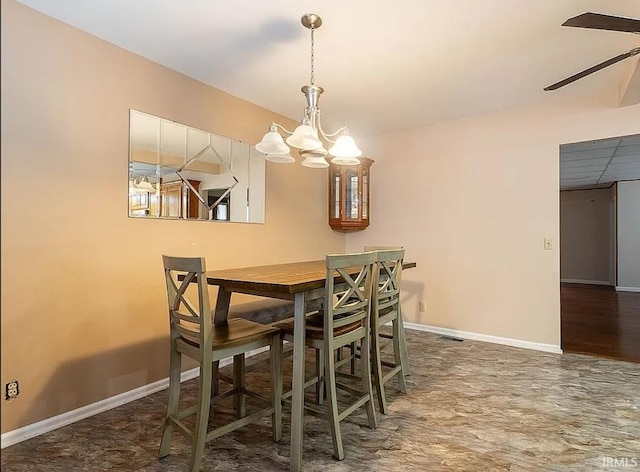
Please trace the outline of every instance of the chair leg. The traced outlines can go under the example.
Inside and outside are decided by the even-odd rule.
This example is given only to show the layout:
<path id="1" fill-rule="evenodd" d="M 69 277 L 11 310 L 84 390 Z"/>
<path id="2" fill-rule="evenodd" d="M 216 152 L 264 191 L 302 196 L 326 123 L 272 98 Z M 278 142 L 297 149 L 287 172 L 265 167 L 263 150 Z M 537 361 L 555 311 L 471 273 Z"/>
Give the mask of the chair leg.
<path id="1" fill-rule="evenodd" d="M 355 375 L 356 363 L 356 342 L 352 342 L 350 346 L 350 351 L 351 359 L 350 366 L 351 370 L 350 371 L 352 375 Z"/>
<path id="2" fill-rule="evenodd" d="M 316 358 L 316 374 L 318 378 L 318 382 L 316 384 L 316 404 L 321 405 L 324 403 L 325 393 L 325 369 L 324 354 L 321 350 L 317 349 L 315 350 Z M 337 351 L 340 352 L 340 350 Z"/>
<path id="3" fill-rule="evenodd" d="M 406 363 L 403 354 L 403 349 L 404 337 L 402 331 L 403 331 L 401 321 L 399 318 L 393 319 L 393 341 L 395 364 L 401 366 L 401 367 L 396 377 L 398 381 L 400 390 L 403 393 L 407 394 L 407 387 L 405 377 L 405 365 Z"/>
<path id="4" fill-rule="evenodd" d="M 214 361 L 212 364 L 212 396 L 217 396 L 220 392 L 219 388 L 220 389 L 218 373 L 219 369 L 219 361 Z"/>
<path id="5" fill-rule="evenodd" d="M 243 352 L 242 354 L 234 355 L 233 362 L 234 396 L 234 408 L 238 418 L 243 418 L 246 414 L 246 406 L 244 390 L 245 390 L 245 356 Z"/>
<path id="6" fill-rule="evenodd" d="M 208 368 L 203 368 L 204 361 L 201 365 L 199 380 L 198 407 L 196 415 L 196 421 L 194 427 L 194 434 L 192 446 L 192 451 L 189 470 L 191 472 L 198 472 L 201 464 L 207 432 L 211 400 L 211 377 L 212 371 Z"/>
<path id="7" fill-rule="evenodd" d="M 400 339 L 401 344 L 402 367 L 403 373 L 406 377 L 410 375 L 410 368 L 406 338 L 401 307 L 399 303 L 398 308 L 398 326 L 399 334 L 398 338 Z"/>
<path id="8" fill-rule="evenodd" d="M 176 418 L 178 411 L 180 393 L 181 367 L 181 354 L 172 347 L 170 355 L 170 374 L 168 394 L 168 401 L 167 410 L 160 447 L 159 454 L 160 458 L 167 456 L 170 450 L 171 441 L 174 425 L 168 420 L 171 418 Z"/>
<path id="9" fill-rule="evenodd" d="M 371 333 L 372 343 L 372 349 L 371 347 L 372 356 L 371 363 L 372 361 L 373 379 L 378 401 L 378 405 L 379 411 L 383 414 L 387 414 L 388 412 L 384 387 L 384 374 L 382 368 L 380 346 L 379 327 L 374 326 Z"/>
<path id="10" fill-rule="evenodd" d="M 332 438 L 333 442 L 334 456 L 337 460 L 344 460 L 344 451 L 339 422 L 339 414 L 337 400 L 335 365 L 335 355 L 332 349 L 325 349 L 323 353 L 325 357 L 325 373 L 327 385 L 327 397 L 329 404 L 329 420 L 331 428 Z"/>
<path id="11" fill-rule="evenodd" d="M 272 416 L 272 423 L 273 439 L 277 442 L 281 440 L 282 434 L 282 405 L 283 375 L 282 352 L 282 338 L 278 332 L 273 336 L 270 351 L 271 384 L 272 398 L 272 403 L 274 408 L 274 412 Z"/>
<path id="12" fill-rule="evenodd" d="M 373 429 L 377 428 L 377 420 L 375 410 L 373 406 L 374 398 L 371 377 L 372 366 L 371 361 L 371 348 L 370 343 L 371 337 L 368 332 L 361 340 L 361 370 L 363 391 L 368 394 L 369 398 L 366 404 L 366 408 L 369 426 Z"/>

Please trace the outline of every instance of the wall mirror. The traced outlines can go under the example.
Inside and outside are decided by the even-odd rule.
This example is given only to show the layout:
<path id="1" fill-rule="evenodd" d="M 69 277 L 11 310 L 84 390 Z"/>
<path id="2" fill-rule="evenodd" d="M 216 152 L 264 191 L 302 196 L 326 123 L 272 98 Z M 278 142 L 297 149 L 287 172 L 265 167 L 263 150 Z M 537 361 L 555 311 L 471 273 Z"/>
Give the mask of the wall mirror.
<path id="1" fill-rule="evenodd" d="M 130 110 L 129 186 L 128 209 L 130 217 L 264 223 L 265 191 L 265 161 L 263 155 L 249 144 L 134 110 Z"/>

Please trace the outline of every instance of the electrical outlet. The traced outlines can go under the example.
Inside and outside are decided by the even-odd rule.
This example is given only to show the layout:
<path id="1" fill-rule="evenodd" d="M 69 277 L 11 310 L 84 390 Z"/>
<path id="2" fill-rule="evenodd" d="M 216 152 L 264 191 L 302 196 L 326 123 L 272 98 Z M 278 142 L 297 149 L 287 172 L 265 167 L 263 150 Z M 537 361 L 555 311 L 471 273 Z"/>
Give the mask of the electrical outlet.
<path id="1" fill-rule="evenodd" d="M 552 250 L 553 248 L 552 238 L 544 238 L 544 249 L 547 250 Z"/>
<path id="2" fill-rule="evenodd" d="M 20 392 L 19 389 L 19 385 L 17 380 L 15 380 L 7 383 L 5 387 L 5 398 L 6 400 L 10 400 L 14 399 L 18 396 Z"/>
<path id="3" fill-rule="evenodd" d="M 423 301 L 419 301 L 419 311 L 421 312 L 425 312 L 426 310 L 425 306 L 425 302 Z"/>

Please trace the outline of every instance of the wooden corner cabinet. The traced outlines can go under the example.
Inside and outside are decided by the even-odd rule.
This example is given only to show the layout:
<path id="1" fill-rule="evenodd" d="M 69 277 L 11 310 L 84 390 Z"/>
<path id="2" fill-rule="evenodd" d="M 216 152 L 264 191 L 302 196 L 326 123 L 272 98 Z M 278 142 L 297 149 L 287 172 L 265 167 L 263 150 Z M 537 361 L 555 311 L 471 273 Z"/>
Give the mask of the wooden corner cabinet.
<path id="1" fill-rule="evenodd" d="M 329 172 L 329 224 L 332 229 L 345 231 L 356 230 L 362 230 L 369 226 L 370 210 L 370 168 L 374 161 L 368 158 L 360 157 L 360 165 L 352 166 L 339 165 L 330 163 Z"/>

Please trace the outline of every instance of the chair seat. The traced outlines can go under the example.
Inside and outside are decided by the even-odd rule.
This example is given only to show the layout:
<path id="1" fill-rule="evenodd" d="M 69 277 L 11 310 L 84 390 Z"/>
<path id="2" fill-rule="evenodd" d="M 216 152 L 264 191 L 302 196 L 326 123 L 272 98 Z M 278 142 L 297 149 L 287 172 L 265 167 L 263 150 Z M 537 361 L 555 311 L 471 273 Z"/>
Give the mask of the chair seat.
<path id="1" fill-rule="evenodd" d="M 230 320 L 226 324 L 214 325 L 212 328 L 212 344 L 215 350 L 234 347 L 262 339 L 279 331 L 278 329 L 270 326 L 257 323 L 239 318 Z M 186 343 L 198 348 L 199 346 L 199 340 L 183 335 L 182 338 Z"/>
<path id="2" fill-rule="evenodd" d="M 306 337 L 309 339 L 314 339 L 319 340 L 324 339 L 323 330 L 323 314 L 319 313 L 315 313 L 307 315 L 306 332 Z M 334 337 L 340 336 L 356 330 L 362 326 L 361 322 L 356 322 L 347 325 L 334 328 Z M 294 319 L 290 318 L 281 322 L 275 323 L 273 326 L 282 330 L 285 335 L 293 335 L 294 327 Z"/>

